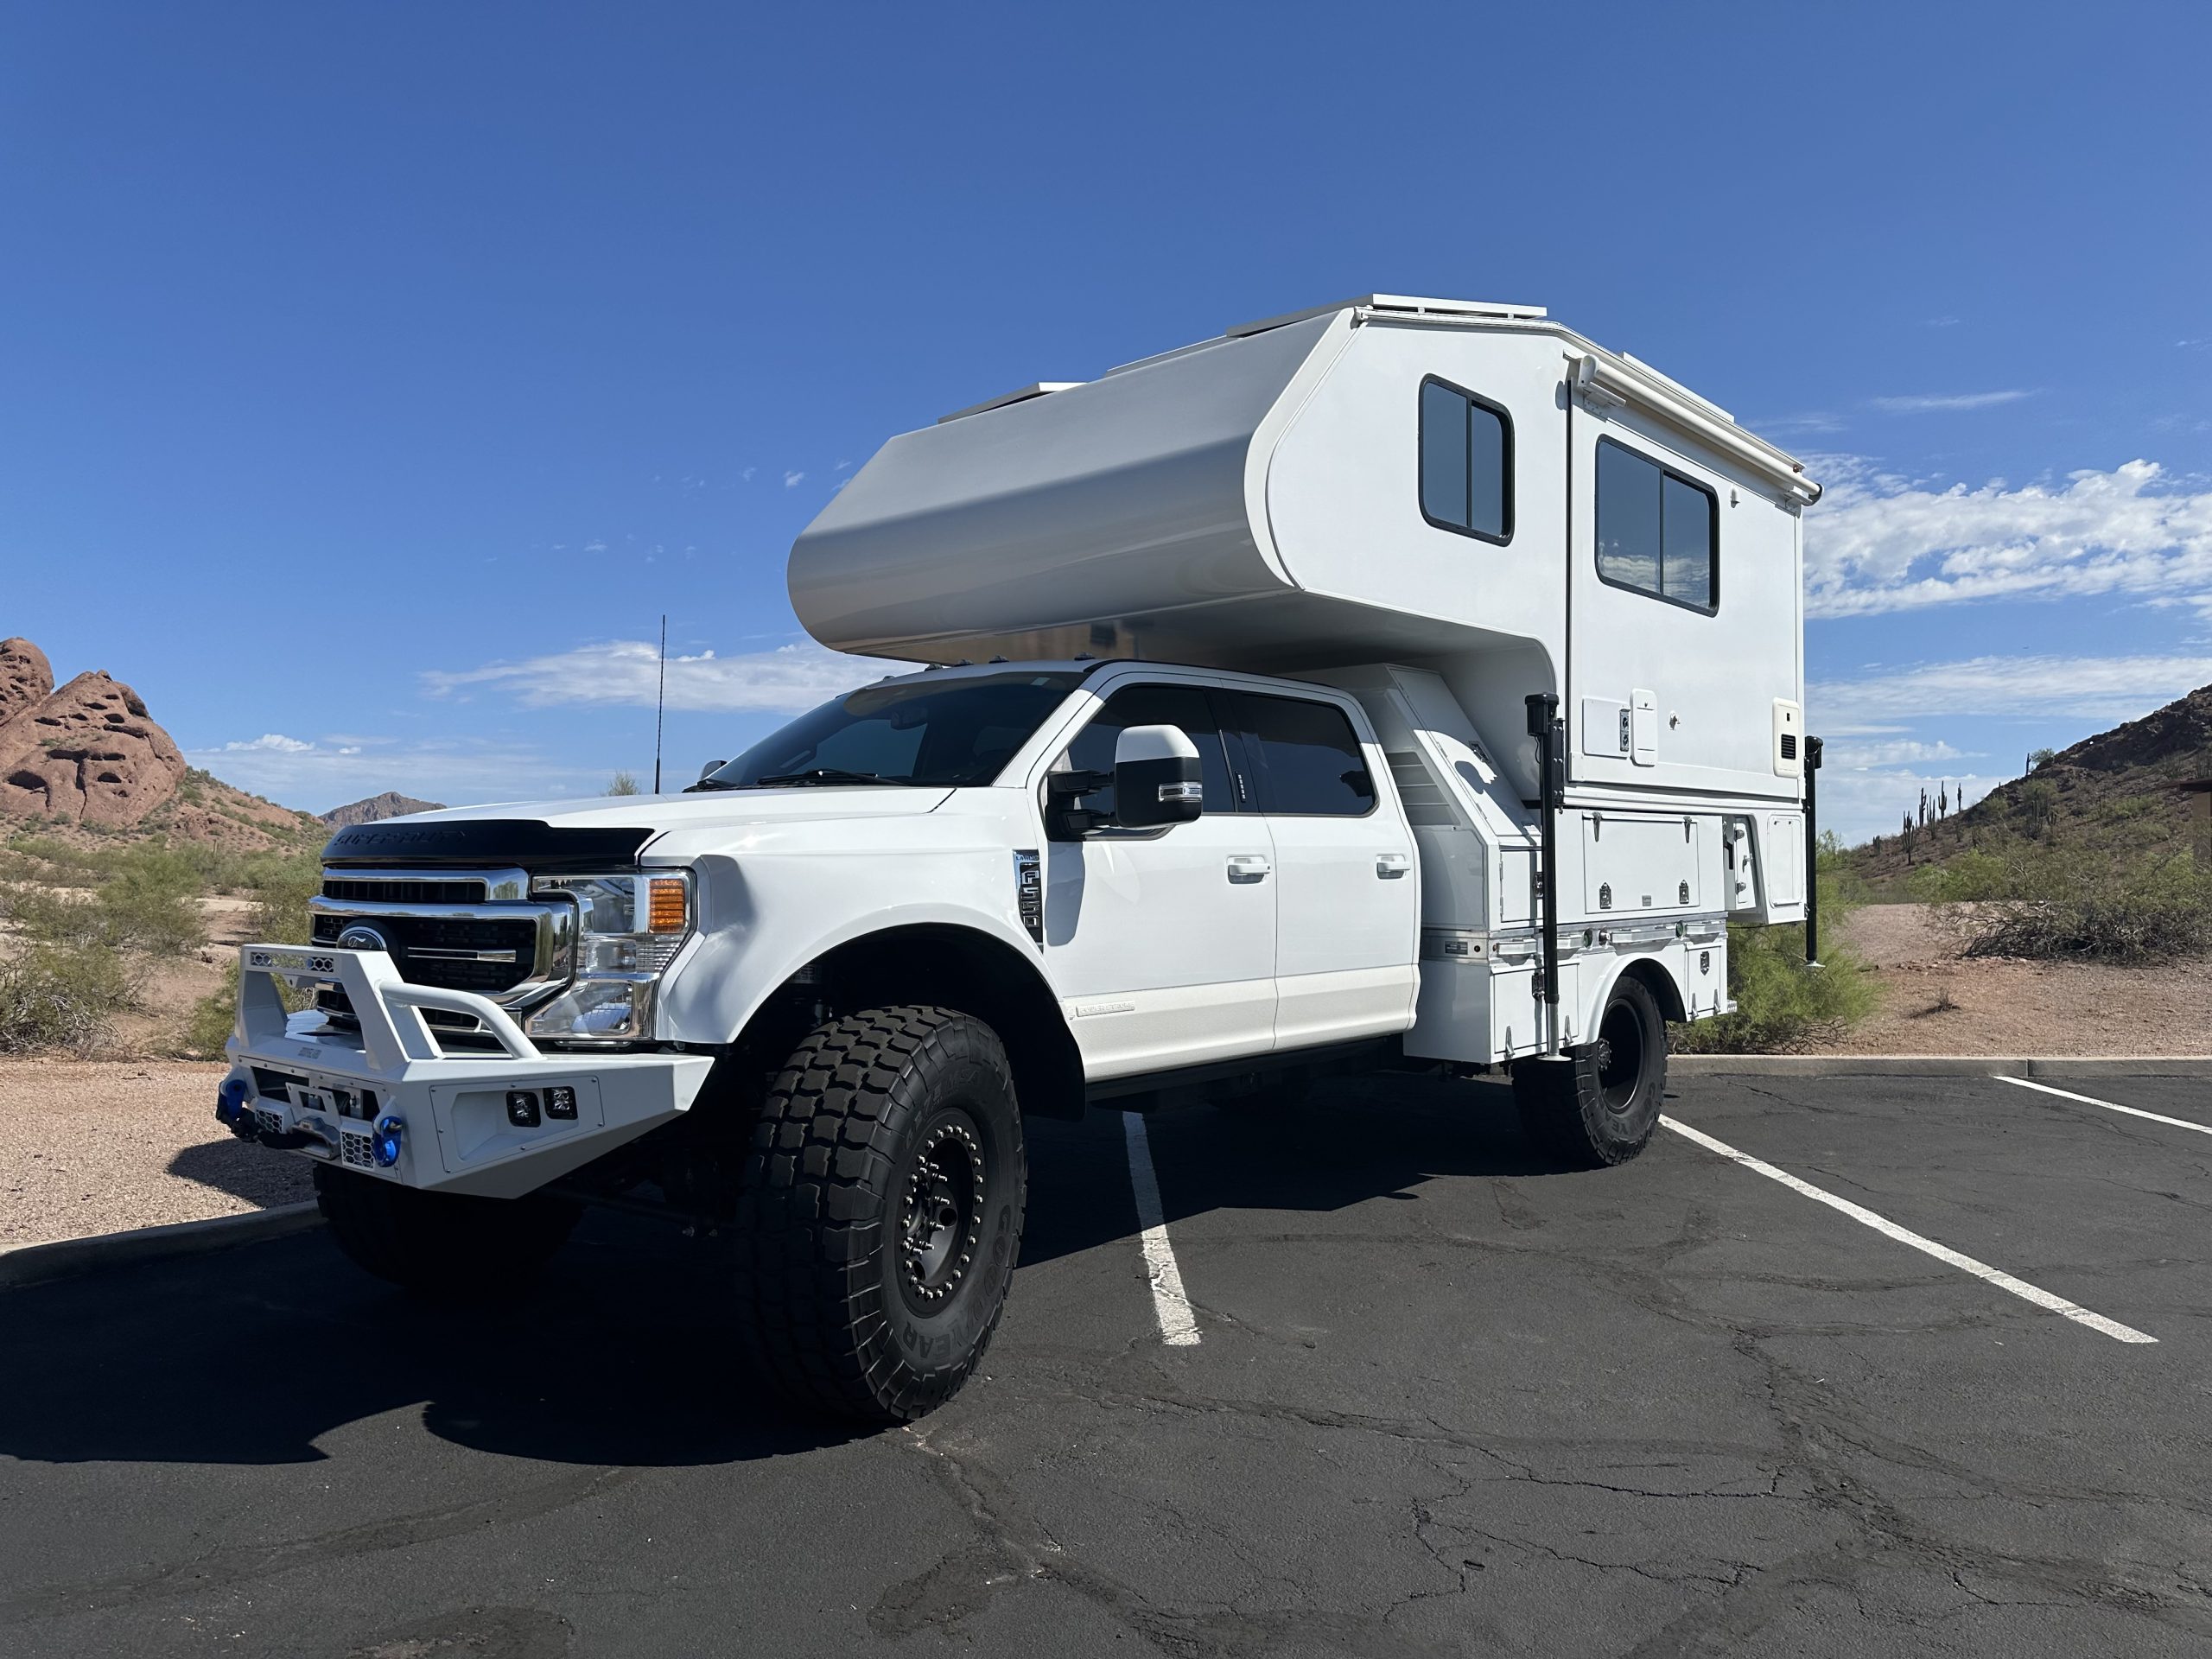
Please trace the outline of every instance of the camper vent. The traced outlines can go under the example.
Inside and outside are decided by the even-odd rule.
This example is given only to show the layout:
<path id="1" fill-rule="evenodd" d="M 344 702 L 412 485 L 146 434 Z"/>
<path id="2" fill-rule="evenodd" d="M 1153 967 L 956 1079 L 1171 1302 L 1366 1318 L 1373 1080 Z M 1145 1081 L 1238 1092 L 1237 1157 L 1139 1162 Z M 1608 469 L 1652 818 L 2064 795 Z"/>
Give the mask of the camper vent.
<path id="1" fill-rule="evenodd" d="M 1793 760 L 1797 759 L 1797 741 L 1796 734 L 1784 732 L 1780 738 L 1780 754 L 1784 760 Z"/>
<path id="2" fill-rule="evenodd" d="M 1418 755 L 1408 752 L 1394 751 L 1387 753 L 1396 788 L 1410 823 L 1416 827 L 1455 827 L 1459 821 Z"/>

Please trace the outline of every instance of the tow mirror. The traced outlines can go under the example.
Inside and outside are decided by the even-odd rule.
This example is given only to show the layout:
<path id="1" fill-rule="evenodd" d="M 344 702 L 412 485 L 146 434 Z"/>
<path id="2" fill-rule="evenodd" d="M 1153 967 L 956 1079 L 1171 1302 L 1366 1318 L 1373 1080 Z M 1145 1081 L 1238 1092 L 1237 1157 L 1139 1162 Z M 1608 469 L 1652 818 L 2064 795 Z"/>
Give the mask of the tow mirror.
<path id="1" fill-rule="evenodd" d="M 728 763 L 724 760 L 716 760 L 707 762 L 699 773 L 699 780 L 702 782 Z"/>
<path id="2" fill-rule="evenodd" d="M 1176 725 L 1159 724 L 1128 728 L 1117 738 L 1114 773 L 1116 821 L 1128 828 L 1151 828 L 1189 822 L 1200 817 L 1205 804 L 1199 753 L 1190 738 Z"/>

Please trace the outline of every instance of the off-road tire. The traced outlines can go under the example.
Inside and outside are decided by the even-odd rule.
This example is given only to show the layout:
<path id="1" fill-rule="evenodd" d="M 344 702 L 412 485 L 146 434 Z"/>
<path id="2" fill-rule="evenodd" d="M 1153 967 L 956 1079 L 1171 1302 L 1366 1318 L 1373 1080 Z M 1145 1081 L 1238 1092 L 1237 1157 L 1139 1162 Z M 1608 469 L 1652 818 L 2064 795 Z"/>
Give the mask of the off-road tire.
<path id="1" fill-rule="evenodd" d="M 760 1372 L 785 1397 L 806 1412 L 877 1425 L 912 1421 L 949 1399 L 973 1372 L 997 1328 L 1018 1253 L 1026 1207 L 1025 1146 L 1010 1065 L 997 1035 L 974 1017 L 940 1007 L 903 1005 L 840 1017 L 816 1028 L 800 1043 L 769 1087 L 746 1162 L 735 1231 L 748 1342 Z"/>
<path id="2" fill-rule="evenodd" d="M 538 1194 L 512 1200 L 426 1192 L 339 1168 L 321 1165 L 313 1171 L 319 1209 L 340 1250 L 359 1267 L 378 1277 L 431 1300 L 456 1302 L 494 1300 L 520 1294 L 566 1240 L 581 1211 L 575 1205 Z"/>
<path id="3" fill-rule="evenodd" d="M 1618 1165 L 1640 1154 L 1656 1129 L 1664 1095 L 1667 1058 L 1666 1025 L 1656 998 L 1642 979 L 1624 973 L 1615 983 L 1599 1023 L 1599 1041 L 1578 1046 L 1559 1058 L 1522 1060 L 1511 1068 L 1514 1092 L 1524 1133 L 1549 1156 L 1581 1168 Z"/>

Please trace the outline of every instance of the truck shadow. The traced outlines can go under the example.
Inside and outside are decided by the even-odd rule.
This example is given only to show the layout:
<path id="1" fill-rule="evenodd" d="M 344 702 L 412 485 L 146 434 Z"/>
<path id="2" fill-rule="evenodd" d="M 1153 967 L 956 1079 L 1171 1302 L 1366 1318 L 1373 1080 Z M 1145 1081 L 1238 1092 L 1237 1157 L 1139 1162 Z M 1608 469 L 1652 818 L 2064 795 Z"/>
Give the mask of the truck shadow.
<path id="1" fill-rule="evenodd" d="M 679 1466 L 779 1458 L 855 1438 L 798 1421 L 748 1381 L 731 1307 L 727 1258 L 714 1243 L 687 1244 L 667 1223 L 594 1212 L 542 1284 L 505 1306 L 461 1311 L 424 1306 L 374 1281 L 346 1262 L 321 1230 L 231 1250 L 0 1293 L 0 1453 L 32 1462 L 291 1463 L 339 1458 L 373 1419 L 409 1413 L 442 1440 L 480 1452 L 570 1465 Z M 1545 1173 L 1523 1146 L 1501 1090 L 1397 1081 L 1319 1090 L 1309 1106 L 1282 1116 L 1195 1108 L 1149 1120 L 1169 1220 L 1221 1209 L 1334 1211 L 1440 1177 Z M 1100 1110 L 1078 1123 L 1036 1123 L 1025 1266 L 1133 1238 L 1136 1232 L 1122 1114 Z"/>
<path id="2" fill-rule="evenodd" d="M 1319 1083 L 1303 1103 L 1199 1106 L 1157 1113 L 1145 1120 L 1166 1223 L 1219 1211 L 1333 1212 L 1379 1197 L 1399 1196 L 1433 1178 L 1537 1177 L 1560 1173 L 1560 1166 L 1530 1147 L 1518 1126 L 1510 1088 L 1501 1084 L 1410 1077 Z M 1040 1122 L 1029 1132 L 1033 1184 L 1021 1261 L 1033 1265 L 1129 1235 L 1135 1229 L 1122 1113 L 1092 1110 L 1080 1124 Z"/>

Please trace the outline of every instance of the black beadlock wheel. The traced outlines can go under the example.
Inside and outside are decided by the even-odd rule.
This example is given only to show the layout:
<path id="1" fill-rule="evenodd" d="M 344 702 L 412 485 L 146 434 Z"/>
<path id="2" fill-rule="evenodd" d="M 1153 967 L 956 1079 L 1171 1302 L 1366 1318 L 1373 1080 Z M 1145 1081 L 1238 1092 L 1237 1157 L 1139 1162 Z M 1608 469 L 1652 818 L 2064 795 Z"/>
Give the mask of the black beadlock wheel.
<path id="1" fill-rule="evenodd" d="M 313 1170 L 319 1208 L 340 1249 L 363 1270 L 419 1295 L 450 1302 L 496 1300 L 524 1293 L 568 1237 L 581 1212 L 576 1205 L 537 1194 L 513 1200 L 426 1192 L 327 1165 Z"/>
<path id="2" fill-rule="evenodd" d="M 997 1036 L 980 1020 L 949 1009 L 911 1006 L 872 1010 L 829 1021 L 806 1036 L 770 1086 L 747 1154 L 735 1231 L 749 1341 L 758 1369 L 779 1392 L 805 1410 L 880 1425 L 914 1420 L 950 1397 L 972 1373 L 996 1330 L 1016 1262 L 1026 1208 L 1027 1161 L 1010 1065 Z"/>
<path id="3" fill-rule="evenodd" d="M 1667 1058 L 1666 1026 L 1656 999 L 1641 978 L 1624 973 L 1609 995 L 1595 1042 L 1576 1046 L 1561 1058 L 1520 1061 L 1512 1067 L 1513 1090 L 1525 1133 L 1545 1152 L 1583 1167 L 1618 1164 L 1634 1157 L 1648 1144 L 1657 1126 L 1664 1095 Z"/>

